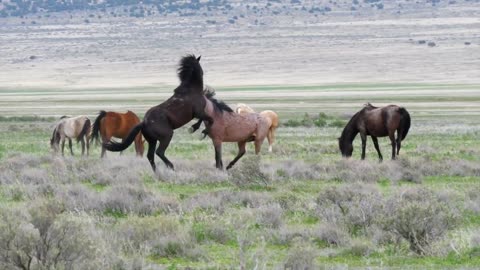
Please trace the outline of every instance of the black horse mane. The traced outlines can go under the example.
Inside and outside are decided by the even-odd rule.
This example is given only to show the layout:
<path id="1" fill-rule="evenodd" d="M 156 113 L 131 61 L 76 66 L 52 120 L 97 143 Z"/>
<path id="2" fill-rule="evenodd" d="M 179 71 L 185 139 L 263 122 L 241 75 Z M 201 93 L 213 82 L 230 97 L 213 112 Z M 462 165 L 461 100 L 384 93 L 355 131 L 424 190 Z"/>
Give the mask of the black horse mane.
<path id="1" fill-rule="evenodd" d="M 192 53 L 191 55 L 187 55 L 183 57 L 180 61 L 179 68 L 178 66 L 177 73 L 179 78 L 181 82 L 181 85 L 175 89 L 174 93 L 187 93 L 190 89 L 181 86 L 189 85 L 193 85 L 198 87 L 203 88 L 203 71 L 199 63 L 200 57 L 196 58 Z"/>
<path id="2" fill-rule="evenodd" d="M 216 94 L 214 89 L 208 86 L 207 85 L 203 91 L 203 94 L 213 103 L 215 111 L 223 113 L 224 111 L 229 112 L 233 112 L 233 109 L 226 104 L 225 102 L 217 100 L 218 99 L 214 98 L 215 94 Z"/>

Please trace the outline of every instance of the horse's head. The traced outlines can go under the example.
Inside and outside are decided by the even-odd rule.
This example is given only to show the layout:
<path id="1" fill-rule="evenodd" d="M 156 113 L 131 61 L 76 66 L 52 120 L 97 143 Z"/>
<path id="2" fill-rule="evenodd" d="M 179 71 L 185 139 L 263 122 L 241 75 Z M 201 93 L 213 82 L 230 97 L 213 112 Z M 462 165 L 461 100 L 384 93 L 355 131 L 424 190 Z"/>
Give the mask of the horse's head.
<path id="1" fill-rule="evenodd" d="M 188 55 L 183 57 L 180 62 L 177 72 L 182 84 L 194 84 L 201 87 L 203 91 L 203 74 L 204 76 L 203 70 L 199 62 L 200 62 L 201 56 L 197 57 L 193 55 Z"/>
<path id="2" fill-rule="evenodd" d="M 338 138 L 339 148 L 343 157 L 351 157 L 353 152 L 353 144 L 347 140 L 343 137 L 339 137 L 341 138 Z"/>

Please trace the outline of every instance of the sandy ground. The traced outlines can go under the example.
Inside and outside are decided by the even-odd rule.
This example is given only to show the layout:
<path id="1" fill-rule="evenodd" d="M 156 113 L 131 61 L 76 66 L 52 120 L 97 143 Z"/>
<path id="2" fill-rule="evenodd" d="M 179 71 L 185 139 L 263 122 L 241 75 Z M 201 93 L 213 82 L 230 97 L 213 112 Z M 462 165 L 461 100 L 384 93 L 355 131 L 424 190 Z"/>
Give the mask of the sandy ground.
<path id="1" fill-rule="evenodd" d="M 423 82 L 480 83 L 480 18 L 471 10 L 455 10 L 443 9 L 430 14 L 374 17 L 328 16 L 313 21 L 291 16 L 272 17 L 270 24 L 259 26 L 247 24 L 225 25 L 207 25 L 203 17 L 160 17 L 144 19 L 126 19 L 86 24 L 82 23 L 62 23 L 45 21 L 36 25 L 23 25 L 17 20 L 0 20 L 0 88 L 27 88 L 31 87 L 80 88 L 157 86 L 170 86 L 176 84 L 175 68 L 180 56 L 189 53 L 201 54 L 206 83 L 215 86 L 260 85 L 300 85 L 355 82 Z M 418 40 L 432 41 L 436 43 L 435 47 L 419 44 Z"/>

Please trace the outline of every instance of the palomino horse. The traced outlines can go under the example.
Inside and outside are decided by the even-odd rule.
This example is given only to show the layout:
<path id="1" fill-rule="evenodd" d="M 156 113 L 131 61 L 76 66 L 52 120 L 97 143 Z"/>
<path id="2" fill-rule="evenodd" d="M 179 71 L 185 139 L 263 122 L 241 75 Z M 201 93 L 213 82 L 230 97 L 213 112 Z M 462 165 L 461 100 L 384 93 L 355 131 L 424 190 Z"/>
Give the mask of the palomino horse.
<path id="1" fill-rule="evenodd" d="M 395 159 L 399 153 L 401 146 L 401 141 L 404 140 L 408 133 L 411 122 L 410 116 L 405 108 L 394 105 L 390 105 L 379 108 L 367 103 L 364 108 L 354 115 L 345 127 L 339 140 L 339 147 L 343 157 L 350 157 L 353 151 L 353 147 L 352 143 L 356 135 L 360 132 L 362 143 L 362 152 L 361 159 L 365 159 L 366 138 L 369 134 L 371 137 L 380 160 L 384 160 L 379 148 L 377 137 L 383 137 L 388 136 L 390 139 L 392 147 L 392 159 Z M 397 137 L 395 140 L 395 132 L 397 132 Z"/>
<path id="2" fill-rule="evenodd" d="M 108 112 L 101 110 L 93 125 L 91 141 L 95 139 L 98 143 L 99 133 L 103 142 L 101 143 L 106 143 L 110 141 L 112 137 L 120 138 L 124 141 L 132 128 L 140 122 L 140 120 L 136 114 L 128 110 L 127 113 Z M 135 138 L 135 148 L 137 156 L 143 156 L 144 148 L 142 138 L 142 134 L 139 132 Z M 105 157 L 106 148 L 102 145 L 101 157 Z"/>
<path id="3" fill-rule="evenodd" d="M 133 142 L 137 135 L 141 132 L 149 145 L 147 156 L 153 170 L 157 170 L 154 160 L 154 154 L 156 153 L 169 168 L 174 169 L 173 164 L 165 157 L 165 152 L 172 138 L 174 130 L 186 124 L 194 118 L 198 118 L 211 124 L 213 123 L 213 119 L 205 113 L 206 100 L 203 91 L 203 71 L 199 63 L 200 57 L 197 58 L 193 55 L 187 55 L 181 59 L 178 74 L 181 83 L 174 91 L 174 95 L 164 102 L 148 110 L 145 115 L 144 120 L 132 128 L 127 137 L 120 143 L 111 141 L 103 145 L 108 151 L 123 151 Z M 157 141 L 161 142 L 156 152 L 155 150 Z"/>
<path id="4" fill-rule="evenodd" d="M 84 116 L 70 117 L 63 116 L 60 120 L 56 125 L 54 129 L 50 143 L 52 148 L 55 152 L 59 152 L 60 143 L 61 141 L 62 155 L 64 155 L 65 139 L 68 139 L 71 155 L 73 155 L 72 143 L 71 139 L 76 137 L 77 143 L 81 141 L 82 149 L 82 156 L 85 152 L 85 145 L 87 150 L 87 156 L 89 153 L 89 143 L 88 136 L 91 131 L 91 123 L 88 117 Z"/>
<path id="5" fill-rule="evenodd" d="M 233 110 L 223 102 L 219 101 L 214 98 L 215 92 L 212 90 L 205 90 L 205 98 L 207 102 L 205 109 L 206 113 L 214 119 L 213 125 L 206 124 L 208 130 L 203 132 L 211 138 L 215 149 L 216 168 L 223 169 L 222 155 L 221 150 L 222 142 L 237 142 L 239 151 L 236 157 L 229 164 L 226 169 L 230 169 L 246 152 L 246 143 L 250 141 L 254 141 L 256 155 L 260 152 L 262 143 L 267 135 L 269 128 L 268 121 L 258 113 L 238 114 L 233 112 Z M 193 132 L 200 126 L 202 119 L 192 126 L 191 132 Z"/>
<path id="6" fill-rule="evenodd" d="M 260 112 L 261 116 L 265 117 L 269 124 L 269 130 L 267 136 L 268 141 L 269 145 L 269 152 L 272 152 L 273 148 L 272 148 L 275 138 L 275 132 L 279 124 L 279 121 L 278 116 L 274 111 L 268 110 L 267 110 Z M 255 113 L 255 111 L 247 105 L 242 103 L 238 103 L 235 111 L 240 114 L 245 113 Z"/>

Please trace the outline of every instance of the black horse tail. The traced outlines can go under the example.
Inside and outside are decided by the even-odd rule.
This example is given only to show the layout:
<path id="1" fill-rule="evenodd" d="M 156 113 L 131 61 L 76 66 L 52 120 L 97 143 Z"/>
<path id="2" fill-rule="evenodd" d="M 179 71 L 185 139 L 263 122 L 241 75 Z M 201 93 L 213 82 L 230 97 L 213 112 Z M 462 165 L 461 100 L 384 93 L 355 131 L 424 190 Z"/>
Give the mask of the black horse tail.
<path id="1" fill-rule="evenodd" d="M 53 146 L 56 141 L 57 137 L 59 137 L 57 131 L 57 127 L 55 127 L 53 131 L 52 137 L 50 141 L 50 145 Z"/>
<path id="2" fill-rule="evenodd" d="M 102 144 L 107 150 L 117 152 L 125 150 L 128 147 L 132 144 L 136 137 L 138 133 L 142 131 L 144 125 L 144 121 L 135 126 L 131 129 L 128 135 L 123 141 L 119 143 L 119 142 L 110 141 L 106 143 Z"/>
<path id="3" fill-rule="evenodd" d="M 100 131 L 100 124 L 102 119 L 106 116 L 107 112 L 102 110 L 99 113 L 99 114 L 95 120 L 94 124 L 93 124 L 91 141 L 92 143 L 94 139 L 98 144 L 99 133 Z"/>
<path id="4" fill-rule="evenodd" d="M 401 135 L 401 140 L 404 140 L 406 137 L 410 128 L 411 122 L 410 114 L 408 112 L 405 108 L 401 107 L 399 109 L 400 116 L 401 114 L 400 125 L 402 130 L 402 134 L 398 134 Z"/>
<path id="5" fill-rule="evenodd" d="M 83 126 L 81 131 L 77 137 L 77 143 L 81 141 L 85 135 L 86 136 L 87 136 L 89 131 L 90 131 L 91 126 L 91 122 L 90 119 L 87 118 Z M 87 139 L 88 141 L 88 136 Z"/>

